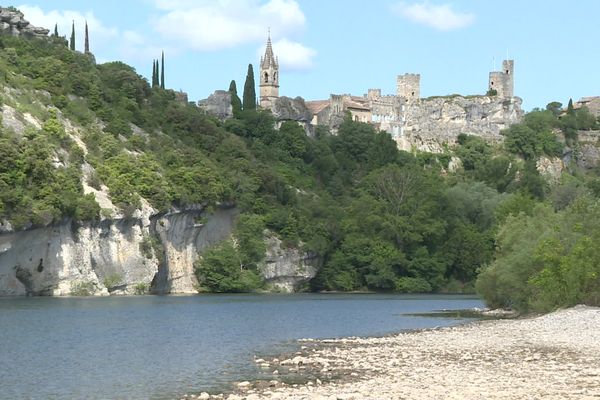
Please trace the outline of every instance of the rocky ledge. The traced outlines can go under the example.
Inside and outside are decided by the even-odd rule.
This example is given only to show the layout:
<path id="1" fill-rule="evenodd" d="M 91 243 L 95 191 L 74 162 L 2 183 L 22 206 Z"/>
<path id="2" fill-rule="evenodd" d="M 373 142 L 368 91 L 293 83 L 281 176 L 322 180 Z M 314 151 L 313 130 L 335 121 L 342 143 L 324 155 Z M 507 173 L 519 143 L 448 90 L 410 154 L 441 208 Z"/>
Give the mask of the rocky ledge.
<path id="1" fill-rule="evenodd" d="M 24 19 L 24 14 L 16 9 L 0 7 L 0 33 L 16 36 L 39 37 L 47 37 L 49 30 L 45 28 L 37 27 L 31 25 L 30 22 Z"/>
<path id="2" fill-rule="evenodd" d="M 270 368 L 274 380 L 255 383 L 243 382 L 237 385 L 237 392 L 229 395 L 210 396 L 205 393 L 187 398 L 217 398 L 233 400 L 282 399 L 342 400 L 387 399 L 598 399 L 600 392 L 600 308 L 578 306 L 573 308 L 530 319 L 482 321 L 461 326 L 400 334 L 381 338 L 354 338 L 320 341 L 305 340 L 302 352 L 280 360 L 257 360 L 261 368 Z M 305 377 L 304 384 L 283 384 L 281 378 L 286 373 L 293 372 Z"/>

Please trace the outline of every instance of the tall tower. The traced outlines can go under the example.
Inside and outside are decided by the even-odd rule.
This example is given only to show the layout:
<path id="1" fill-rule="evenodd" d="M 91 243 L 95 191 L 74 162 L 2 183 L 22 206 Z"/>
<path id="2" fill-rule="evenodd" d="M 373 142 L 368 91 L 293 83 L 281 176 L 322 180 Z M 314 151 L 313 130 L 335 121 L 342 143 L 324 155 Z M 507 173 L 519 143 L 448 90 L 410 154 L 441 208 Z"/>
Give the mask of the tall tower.
<path id="1" fill-rule="evenodd" d="M 502 71 L 494 71 L 490 72 L 489 77 L 489 83 L 488 88 L 491 92 L 491 90 L 495 90 L 499 98 L 512 98 L 514 95 L 514 60 L 503 60 L 502 65 Z"/>
<path id="2" fill-rule="evenodd" d="M 397 76 L 397 96 L 405 98 L 408 103 L 411 103 L 420 99 L 420 74 L 410 74 L 406 74 Z"/>
<path id="3" fill-rule="evenodd" d="M 265 54 L 261 59 L 260 66 L 260 82 L 259 86 L 260 90 L 260 106 L 264 108 L 270 108 L 273 103 L 279 96 L 279 69 L 278 60 L 274 55 L 270 36 L 269 32 Z"/>

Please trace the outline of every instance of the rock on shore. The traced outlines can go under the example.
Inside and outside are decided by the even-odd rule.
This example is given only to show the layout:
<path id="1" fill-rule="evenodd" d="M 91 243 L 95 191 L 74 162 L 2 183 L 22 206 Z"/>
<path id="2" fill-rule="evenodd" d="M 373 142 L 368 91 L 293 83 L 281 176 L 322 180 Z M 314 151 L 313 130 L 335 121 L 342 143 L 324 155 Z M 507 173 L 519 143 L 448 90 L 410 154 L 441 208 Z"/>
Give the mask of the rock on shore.
<path id="1" fill-rule="evenodd" d="M 252 399 L 328 399 L 412 399 L 600 399 L 600 309 L 582 306 L 572 308 L 529 319 L 482 321 L 462 326 L 401 334 L 380 338 L 354 338 L 307 343 L 303 353 L 281 360 L 271 360 L 279 370 L 291 366 L 301 374 L 304 370 L 310 381 L 303 385 L 247 385 L 235 394 L 215 396 L 211 398 Z M 314 378 L 316 372 L 320 372 L 322 380 Z M 326 383 L 325 379 L 340 377 Z"/>

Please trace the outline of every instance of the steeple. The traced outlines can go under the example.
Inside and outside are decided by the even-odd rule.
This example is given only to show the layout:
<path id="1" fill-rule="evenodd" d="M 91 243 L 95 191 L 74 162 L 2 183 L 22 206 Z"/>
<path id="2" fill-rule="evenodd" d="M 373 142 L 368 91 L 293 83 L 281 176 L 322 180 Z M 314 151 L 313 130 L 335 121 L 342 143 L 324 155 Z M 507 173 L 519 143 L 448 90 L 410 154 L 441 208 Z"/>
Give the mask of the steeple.
<path id="1" fill-rule="evenodd" d="M 279 69 L 278 60 L 273 51 L 271 38 L 269 29 L 265 53 L 261 58 L 260 63 L 260 105 L 264 108 L 270 108 L 275 100 L 279 97 Z"/>
<path id="2" fill-rule="evenodd" d="M 265 53 L 263 57 L 261 57 L 261 69 L 267 69 L 271 67 L 278 69 L 278 60 L 274 55 L 272 47 L 272 43 L 270 35 L 270 30 L 269 28 L 268 38 Z"/>

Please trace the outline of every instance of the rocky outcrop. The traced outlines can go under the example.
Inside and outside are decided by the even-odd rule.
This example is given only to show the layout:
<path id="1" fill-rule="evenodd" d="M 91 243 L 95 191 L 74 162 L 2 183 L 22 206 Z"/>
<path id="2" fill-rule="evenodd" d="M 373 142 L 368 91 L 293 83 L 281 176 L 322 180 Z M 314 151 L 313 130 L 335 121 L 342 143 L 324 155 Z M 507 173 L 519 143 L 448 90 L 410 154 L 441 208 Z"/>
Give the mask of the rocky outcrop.
<path id="1" fill-rule="evenodd" d="M 228 119 L 233 117 L 233 110 L 231 102 L 231 95 L 228 91 L 222 90 L 217 90 L 207 98 L 199 101 L 197 105 L 207 113 L 207 114 L 212 115 L 222 120 Z"/>
<path id="2" fill-rule="evenodd" d="M 295 292 L 304 284 L 316 276 L 321 260 L 316 254 L 302 251 L 296 248 L 283 248 L 281 240 L 269 233 L 266 238 L 267 250 L 266 259 L 264 263 L 261 267 L 262 276 L 266 283 L 276 290 L 286 292 Z"/>
<path id="3" fill-rule="evenodd" d="M 474 96 L 470 97 L 456 96 L 425 98 L 414 105 L 406 106 L 404 125 L 401 132 L 392 134 L 400 149 L 410 151 L 415 149 L 430 152 L 442 152 L 445 145 L 454 145 L 459 134 L 463 133 L 479 136 L 491 142 L 498 142 L 502 140 L 500 131 L 520 121 L 523 114 L 521 107 L 521 99 L 517 97 L 510 99 L 501 99 L 494 96 Z"/>
<path id="4" fill-rule="evenodd" d="M 565 169 L 565 165 L 562 159 L 556 157 L 550 158 L 545 156 L 541 156 L 537 161 L 536 166 L 538 171 L 542 175 L 548 180 L 555 183 L 559 181 L 563 171 Z"/>
<path id="5" fill-rule="evenodd" d="M 295 121 L 309 123 L 312 118 L 312 114 L 306 106 L 304 99 L 301 97 L 297 97 L 293 99 L 288 97 L 279 97 L 272 103 L 271 111 L 274 117 L 279 121 Z"/>
<path id="6" fill-rule="evenodd" d="M 314 135 L 314 126 L 311 125 L 312 115 L 311 111 L 307 107 L 303 98 L 301 97 L 292 98 L 286 97 L 279 97 L 274 100 L 270 109 L 277 122 L 277 128 L 281 127 L 282 123 L 288 121 L 294 121 L 300 125 L 308 136 L 313 137 Z"/>
<path id="7" fill-rule="evenodd" d="M 17 232 L 6 232 L 0 235 L 0 296 L 15 295 L 106 295 L 110 293 L 127 294 L 148 292 L 161 293 L 193 293 L 196 282 L 192 264 L 200 251 L 230 235 L 237 211 L 233 209 L 220 209 L 209 215 L 200 209 L 182 211 L 159 216 L 111 220 L 105 220 L 99 223 L 78 226 L 69 221 L 58 225 Z M 207 222 L 198 223 L 199 218 Z"/>
<path id="8" fill-rule="evenodd" d="M 49 30 L 44 28 L 32 26 L 28 21 L 24 19 L 24 14 L 16 9 L 0 7 L 0 33 L 14 36 L 37 37 L 48 37 Z"/>

